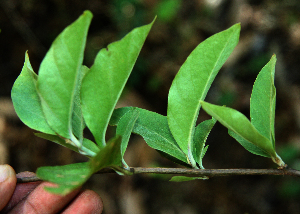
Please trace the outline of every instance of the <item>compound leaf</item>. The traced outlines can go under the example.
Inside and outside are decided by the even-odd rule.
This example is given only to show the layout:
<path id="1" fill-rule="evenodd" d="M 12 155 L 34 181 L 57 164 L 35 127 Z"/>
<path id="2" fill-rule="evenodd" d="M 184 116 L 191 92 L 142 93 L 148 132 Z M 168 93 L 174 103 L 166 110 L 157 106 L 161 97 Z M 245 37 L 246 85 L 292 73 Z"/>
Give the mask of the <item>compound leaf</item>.
<path id="1" fill-rule="evenodd" d="M 196 47 L 196 48 L 190 55 L 180 69 L 172 83 L 169 93 L 168 100 L 168 109 L 167 113 L 168 123 L 172 134 L 183 152 L 188 155 L 191 163 L 195 165 L 192 155 L 191 146 L 193 139 L 195 126 L 199 111 L 201 106 L 200 101 L 204 100 L 209 89 L 215 77 L 222 66 L 230 55 L 237 44 L 239 39 L 240 28 L 240 24 L 237 24 L 222 32 L 216 34 L 207 39 Z"/>
<path id="2" fill-rule="evenodd" d="M 86 124 L 93 134 L 98 145 L 102 147 L 105 145 L 105 135 L 108 124 L 110 118 L 127 80 L 132 70 L 144 42 L 152 26 L 153 22 L 149 24 L 135 29 L 128 34 L 122 39 L 107 46 L 107 48 L 101 49 L 96 58 L 94 64 L 83 80 L 81 92 L 83 113 Z"/>
<path id="3" fill-rule="evenodd" d="M 76 86 L 81 76 L 80 72 L 82 72 L 82 63 L 88 28 L 92 18 L 91 12 L 85 11 L 83 15 L 79 17 L 76 21 L 66 28 L 54 41 L 42 62 L 40 66 L 38 79 L 37 82 L 37 86 L 41 99 L 43 111 L 48 123 L 53 130 L 61 136 L 67 138 L 73 138 L 72 118 L 74 106 L 74 99 L 76 95 Z"/>
<path id="4" fill-rule="evenodd" d="M 21 73 L 15 82 L 12 89 L 11 94 L 12 101 L 16 112 L 21 121 L 29 127 L 38 131 L 50 134 L 55 134 L 55 133 L 48 124 L 45 117 L 43 112 L 39 95 L 36 86 L 37 76 L 33 70 L 29 60 L 29 57 L 27 51 L 25 54 L 25 61 Z"/>

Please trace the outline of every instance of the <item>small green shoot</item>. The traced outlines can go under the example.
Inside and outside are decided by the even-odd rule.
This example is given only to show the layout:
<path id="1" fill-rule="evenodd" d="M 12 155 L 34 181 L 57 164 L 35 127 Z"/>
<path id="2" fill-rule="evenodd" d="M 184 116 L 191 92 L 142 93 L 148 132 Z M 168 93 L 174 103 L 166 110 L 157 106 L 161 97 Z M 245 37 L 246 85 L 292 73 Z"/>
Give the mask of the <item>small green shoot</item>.
<path id="1" fill-rule="evenodd" d="M 273 56 L 267 65 L 262 69 L 258 75 L 253 87 L 250 103 L 250 111 L 251 123 L 246 116 L 235 110 L 227 107 L 214 105 L 201 101 L 202 105 L 205 111 L 212 116 L 229 129 L 229 134 L 237 140 L 245 149 L 254 154 L 270 158 L 281 167 L 285 167 L 285 164 L 278 155 L 275 150 L 275 134 L 274 130 L 275 110 L 276 90 L 274 84 L 274 78 L 276 57 L 274 54 Z"/>
<path id="2" fill-rule="evenodd" d="M 11 95 L 15 110 L 20 119 L 28 126 L 37 131 L 36 135 L 61 145 L 90 158 L 88 162 L 72 164 L 64 166 L 42 167 L 37 170 L 37 176 L 41 179 L 56 183 L 57 187 L 46 187 L 50 192 L 64 195 L 81 186 L 94 173 L 104 168 L 111 168 L 121 175 L 131 175 L 132 171 L 123 158 L 132 132 L 142 136 L 148 145 L 170 160 L 183 166 L 200 170 L 204 169 L 203 160 L 208 148 L 206 140 L 217 120 L 229 129 L 229 134 L 251 153 L 270 158 L 282 168 L 286 166 L 275 150 L 275 133 L 274 129 L 276 90 L 274 84 L 274 78 L 276 58 L 275 54 L 270 61 L 260 72 L 254 84 L 250 104 L 251 123 L 246 116 L 235 110 L 227 107 L 210 104 L 204 100 L 217 74 L 238 43 L 240 32 L 240 24 L 234 25 L 228 29 L 214 35 L 199 44 L 183 64 L 172 83 L 168 97 L 168 103 L 167 116 L 136 107 L 115 108 L 147 36 L 154 22 L 144 26 L 134 29 L 119 41 L 115 42 L 100 50 L 91 68 L 82 65 L 88 29 L 92 19 L 92 13 L 86 10 L 78 19 L 64 30 L 54 41 L 42 62 L 37 76 L 33 70 L 26 51 L 24 66 L 12 89 Z M 196 124 L 201 107 L 214 118 Z M 108 125 L 116 126 L 116 136 L 106 143 L 106 134 Z M 185 181 L 208 178 L 207 176 L 199 177 L 174 176 L 171 181 Z M 85 127 L 89 129 L 93 135 L 96 142 L 86 139 L 83 135 Z"/>

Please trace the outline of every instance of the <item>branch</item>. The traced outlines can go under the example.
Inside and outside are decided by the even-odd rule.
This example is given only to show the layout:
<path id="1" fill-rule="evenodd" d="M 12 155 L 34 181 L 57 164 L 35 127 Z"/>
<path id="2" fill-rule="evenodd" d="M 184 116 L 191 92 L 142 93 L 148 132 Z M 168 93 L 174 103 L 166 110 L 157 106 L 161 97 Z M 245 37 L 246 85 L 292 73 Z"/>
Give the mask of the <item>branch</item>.
<path id="1" fill-rule="evenodd" d="M 297 177 L 300 177 L 300 171 L 292 169 L 287 168 L 283 169 L 198 169 L 176 168 L 149 168 L 135 167 L 131 167 L 129 171 L 133 174 L 167 174 L 182 175 L 198 177 L 206 176 L 211 178 L 212 177 L 220 176 L 249 175 L 285 175 Z M 41 179 L 35 176 L 30 177 L 21 177 L 17 178 L 17 183 L 24 183 L 42 181 Z M 101 170 L 96 174 L 110 173 L 114 173 L 115 171 L 111 169 L 106 168 Z"/>

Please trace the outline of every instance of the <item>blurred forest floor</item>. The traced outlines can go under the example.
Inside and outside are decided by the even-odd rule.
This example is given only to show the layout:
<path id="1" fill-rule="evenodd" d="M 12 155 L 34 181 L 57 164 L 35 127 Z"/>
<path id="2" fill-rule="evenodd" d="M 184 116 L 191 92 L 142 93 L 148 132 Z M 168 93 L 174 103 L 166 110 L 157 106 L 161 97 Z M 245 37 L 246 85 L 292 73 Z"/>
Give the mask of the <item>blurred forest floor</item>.
<path id="1" fill-rule="evenodd" d="M 147 39 L 118 106 L 137 106 L 166 115 L 168 90 L 175 75 L 191 51 L 204 39 L 240 21 L 242 28 L 240 42 L 232 55 L 220 72 L 212 86 L 206 100 L 212 103 L 229 106 L 249 115 L 249 100 L 253 84 L 258 73 L 275 52 L 278 59 L 276 67 L 275 82 L 277 90 L 276 125 L 276 148 L 284 161 L 291 167 L 300 170 L 300 1 L 294 0 L 279 1 L 273 0 L 160 0 L 87 0 L 83 1 L 67 0 L 0 0 L 0 164 L 7 163 L 13 166 L 16 172 L 27 171 L 35 171 L 37 167 L 49 165 L 62 165 L 86 160 L 85 158 L 57 145 L 34 136 L 34 131 L 23 125 L 16 116 L 10 99 L 10 91 L 15 80 L 21 71 L 24 61 L 25 50 L 28 50 L 33 69 L 38 72 L 39 65 L 51 43 L 62 30 L 76 19 L 87 9 L 91 10 L 94 16 L 89 32 L 85 56 L 85 65 L 91 66 L 97 52 L 112 42 L 118 40 L 135 27 L 150 23 L 157 14 L 157 19 Z M 113 174 L 106 175 L 94 175 L 85 186 L 98 192 L 103 199 L 106 214 L 154 213 L 169 214 L 183 213 L 188 214 L 200 213 L 211 214 L 250 213 L 300 213 L 300 179 L 274 176 L 224 177 L 179 183 L 166 182 L 157 176 L 139 176 L 124 177 Z M 276 166 L 268 159 L 250 154 L 228 135 L 225 128 L 217 124 L 208 138 L 209 148 L 203 162 L 205 168 L 272 168 Z M 175 164 L 162 157 L 154 150 L 148 147 L 142 138 L 133 135 L 124 159 L 129 165 L 146 167 L 155 166 L 176 167 Z M 209 116 L 200 110 L 199 121 L 206 120 Z"/>

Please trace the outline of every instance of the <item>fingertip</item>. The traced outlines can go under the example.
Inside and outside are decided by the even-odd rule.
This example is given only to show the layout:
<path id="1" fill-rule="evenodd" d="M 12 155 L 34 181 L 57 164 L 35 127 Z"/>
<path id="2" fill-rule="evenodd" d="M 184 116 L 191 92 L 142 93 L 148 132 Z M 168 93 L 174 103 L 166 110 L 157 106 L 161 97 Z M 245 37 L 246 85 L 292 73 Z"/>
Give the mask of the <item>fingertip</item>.
<path id="1" fill-rule="evenodd" d="M 63 214 L 80 213 L 88 213 L 97 214 L 102 213 L 103 209 L 103 203 L 101 197 L 95 192 L 91 190 L 86 190 L 79 193 L 79 194 L 69 207 L 68 207 L 64 210 Z"/>
<path id="2" fill-rule="evenodd" d="M 1 197 L 0 204 L 0 210 L 2 210 L 8 202 L 10 199 L 15 189 L 17 180 L 15 171 L 14 170 L 12 167 L 6 164 L 4 165 L 0 165 L 0 199 Z"/>
<path id="3" fill-rule="evenodd" d="M 90 202 L 92 209 L 93 207 L 93 212 L 91 213 L 102 213 L 103 209 L 103 202 L 101 197 L 95 192 L 91 190 L 85 190 L 82 195 L 83 195 L 83 197 L 87 200 L 85 201 L 89 201 L 89 204 Z"/>
<path id="4" fill-rule="evenodd" d="M 10 165 L 6 164 L 4 165 L 0 165 L 0 183 L 3 183 L 8 181 L 12 181 L 16 180 L 16 174 L 14 170 Z"/>

